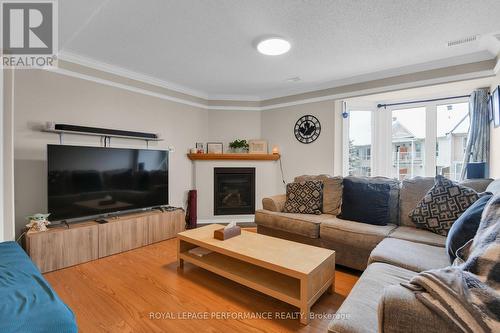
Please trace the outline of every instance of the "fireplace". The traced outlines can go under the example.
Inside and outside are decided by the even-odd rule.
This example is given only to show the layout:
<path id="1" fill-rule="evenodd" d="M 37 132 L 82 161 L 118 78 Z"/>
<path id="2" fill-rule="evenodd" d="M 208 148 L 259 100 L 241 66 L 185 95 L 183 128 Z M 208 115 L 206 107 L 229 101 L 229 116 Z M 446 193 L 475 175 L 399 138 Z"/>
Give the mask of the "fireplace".
<path id="1" fill-rule="evenodd" d="M 214 215 L 230 215 L 251 214 L 255 214 L 255 168 L 214 168 Z"/>

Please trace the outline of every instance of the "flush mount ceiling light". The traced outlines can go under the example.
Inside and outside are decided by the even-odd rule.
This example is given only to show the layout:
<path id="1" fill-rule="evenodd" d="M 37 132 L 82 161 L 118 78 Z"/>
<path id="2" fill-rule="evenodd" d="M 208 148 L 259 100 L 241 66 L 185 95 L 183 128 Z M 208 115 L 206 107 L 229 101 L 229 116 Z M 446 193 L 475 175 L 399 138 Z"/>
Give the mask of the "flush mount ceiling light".
<path id="1" fill-rule="evenodd" d="M 261 53 L 265 55 L 275 56 L 283 54 L 289 51 L 291 47 L 290 42 L 282 38 L 278 37 L 267 38 L 262 40 L 258 42 L 257 46 L 257 50 Z"/>

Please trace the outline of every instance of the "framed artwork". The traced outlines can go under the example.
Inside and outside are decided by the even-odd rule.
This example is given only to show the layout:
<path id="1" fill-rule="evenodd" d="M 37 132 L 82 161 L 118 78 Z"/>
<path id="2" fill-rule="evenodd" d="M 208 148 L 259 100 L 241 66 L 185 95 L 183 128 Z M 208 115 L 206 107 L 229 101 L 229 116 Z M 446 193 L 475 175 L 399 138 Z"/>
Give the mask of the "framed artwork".
<path id="1" fill-rule="evenodd" d="M 491 96 L 491 107 L 494 126 L 495 127 L 499 127 L 500 125 L 500 94 L 499 89 L 500 91 L 500 86 L 497 86 L 497 87 L 493 92 Z"/>
<path id="2" fill-rule="evenodd" d="M 205 149 L 204 148 L 204 143 L 200 142 L 197 142 L 195 146 L 197 151 L 197 153 L 204 153 Z"/>
<path id="3" fill-rule="evenodd" d="M 267 141 L 261 140 L 249 140 L 248 145 L 249 143 L 249 153 L 252 154 L 268 154 Z"/>
<path id="4" fill-rule="evenodd" d="M 223 143 L 217 142 L 208 142 L 207 145 L 207 153 L 210 154 L 223 154 Z"/>

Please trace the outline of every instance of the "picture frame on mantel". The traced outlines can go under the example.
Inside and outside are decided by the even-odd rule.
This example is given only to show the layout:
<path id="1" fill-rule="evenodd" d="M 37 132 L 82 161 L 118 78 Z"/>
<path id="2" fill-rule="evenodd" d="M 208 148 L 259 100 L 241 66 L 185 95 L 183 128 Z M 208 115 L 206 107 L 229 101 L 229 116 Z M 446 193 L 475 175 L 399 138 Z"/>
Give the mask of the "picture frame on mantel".
<path id="1" fill-rule="evenodd" d="M 224 150 L 223 149 L 223 143 L 219 142 L 207 142 L 207 154 L 223 154 Z"/>
<path id="2" fill-rule="evenodd" d="M 261 140 L 249 140 L 248 145 L 249 143 L 249 153 L 252 154 L 268 154 L 268 148 L 267 141 Z"/>

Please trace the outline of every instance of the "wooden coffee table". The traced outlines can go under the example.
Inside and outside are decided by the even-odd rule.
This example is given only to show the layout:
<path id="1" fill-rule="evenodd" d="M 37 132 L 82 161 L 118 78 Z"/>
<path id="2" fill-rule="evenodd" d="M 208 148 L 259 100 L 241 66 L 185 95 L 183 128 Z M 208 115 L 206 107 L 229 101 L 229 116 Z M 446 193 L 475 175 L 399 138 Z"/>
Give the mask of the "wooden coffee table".
<path id="1" fill-rule="evenodd" d="M 203 268 L 212 272 L 300 308 L 300 322 L 308 325 L 310 318 L 310 308 L 321 295 L 326 291 L 334 292 L 335 272 L 335 255 L 334 251 L 242 230 L 241 235 L 224 241 L 214 239 L 213 234 L 215 230 L 224 226 L 215 224 L 178 233 L 178 264 L 181 269 L 185 261 Z M 188 251 L 196 247 L 200 247 L 213 251 L 200 257 Z"/>

